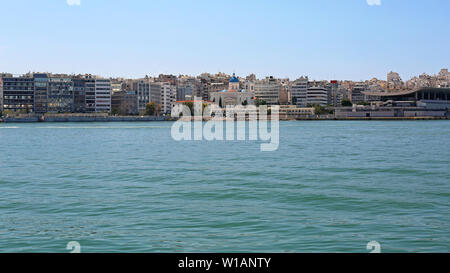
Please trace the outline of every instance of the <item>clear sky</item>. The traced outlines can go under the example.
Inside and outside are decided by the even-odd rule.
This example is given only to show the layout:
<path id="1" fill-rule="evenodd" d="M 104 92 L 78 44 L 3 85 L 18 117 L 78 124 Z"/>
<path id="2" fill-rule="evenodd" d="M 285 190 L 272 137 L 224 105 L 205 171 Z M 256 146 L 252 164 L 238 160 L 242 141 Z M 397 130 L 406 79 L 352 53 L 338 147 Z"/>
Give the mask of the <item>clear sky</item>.
<path id="1" fill-rule="evenodd" d="M 161 73 L 198 75 L 203 72 L 219 72 L 234 73 L 243 76 L 254 73 L 259 77 L 269 76 L 296 78 L 302 75 L 307 75 L 314 79 L 364 80 L 376 77 L 383 79 L 390 70 L 398 71 L 404 79 L 423 73 L 435 74 L 442 68 L 450 68 L 450 0 L 239 0 L 150 0 L 0 0 L 0 71 L 19 74 L 31 71 L 70 73 L 89 73 L 107 76 L 141 77 L 145 75 L 157 75 Z"/>

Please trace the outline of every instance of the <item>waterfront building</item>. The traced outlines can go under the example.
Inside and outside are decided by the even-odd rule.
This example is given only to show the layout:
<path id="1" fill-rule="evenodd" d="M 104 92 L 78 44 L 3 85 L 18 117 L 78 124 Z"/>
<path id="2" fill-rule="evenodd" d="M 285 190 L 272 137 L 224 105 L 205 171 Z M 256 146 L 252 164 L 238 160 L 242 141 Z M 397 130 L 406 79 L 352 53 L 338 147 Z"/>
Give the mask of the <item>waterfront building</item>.
<path id="1" fill-rule="evenodd" d="M 311 87 L 307 89 L 307 104 L 310 105 L 316 105 L 327 106 L 328 104 L 328 92 L 327 88 L 321 87 Z"/>
<path id="2" fill-rule="evenodd" d="M 138 113 L 138 105 L 137 92 L 135 91 L 116 91 L 113 95 L 112 93 L 111 102 L 111 108 L 112 113 L 122 115 L 137 115 Z"/>
<path id="3" fill-rule="evenodd" d="M 166 82 L 161 84 L 161 113 L 166 114 L 170 114 L 171 112 L 172 106 L 176 99 L 176 86 L 172 85 L 170 82 Z"/>
<path id="4" fill-rule="evenodd" d="M 150 95 L 150 83 L 148 79 L 143 79 L 145 80 L 139 80 L 133 83 L 134 89 L 136 90 L 137 94 L 137 99 L 138 107 L 139 111 L 144 111 L 146 107 L 147 104 L 151 102 Z"/>
<path id="5" fill-rule="evenodd" d="M 336 80 L 332 80 L 331 82 L 330 80 L 329 91 L 329 98 L 328 103 L 329 105 L 333 105 L 335 107 L 339 107 L 342 105 L 342 101 L 347 98 L 346 93 L 347 93 L 345 88 L 341 87 L 338 81 Z"/>
<path id="6" fill-rule="evenodd" d="M 34 110 L 36 113 L 43 114 L 47 112 L 48 110 L 48 75 L 46 74 L 35 74 L 33 75 L 34 81 Z"/>
<path id="7" fill-rule="evenodd" d="M 249 92 L 245 90 L 241 90 L 239 80 L 233 73 L 233 77 L 229 81 L 228 89 L 225 89 L 221 91 L 211 93 L 210 97 L 212 102 L 220 107 L 232 106 L 241 105 L 254 104 L 253 97 L 253 93 Z"/>
<path id="8" fill-rule="evenodd" d="M 85 84 L 85 80 L 81 78 L 74 78 L 72 79 L 73 83 L 73 87 L 74 105 L 74 112 L 77 113 L 85 113 L 86 111 L 86 103 Z"/>
<path id="9" fill-rule="evenodd" d="M 371 97 L 375 96 L 380 98 L 379 101 L 408 102 L 415 102 L 413 103 L 422 102 L 426 102 L 430 105 L 433 103 L 437 103 L 440 105 L 444 104 L 448 104 L 450 109 L 450 88 L 427 88 L 429 87 L 412 90 L 406 90 L 391 92 L 365 92 L 364 95 Z"/>
<path id="10" fill-rule="evenodd" d="M 111 81 L 108 79 L 96 79 L 95 82 L 95 112 L 101 113 L 102 112 L 110 112 L 111 110 Z"/>
<path id="11" fill-rule="evenodd" d="M 95 112 L 95 92 L 96 88 L 95 79 L 90 76 L 86 76 L 84 80 L 85 100 L 85 108 L 87 113 L 91 113 Z"/>
<path id="12" fill-rule="evenodd" d="M 150 83 L 150 95 L 149 93 L 150 102 L 154 102 L 156 106 L 161 105 L 161 99 L 162 87 L 162 83 L 160 82 L 156 82 L 154 83 Z"/>
<path id="13" fill-rule="evenodd" d="M 291 103 L 300 107 L 306 107 L 307 105 L 307 97 L 308 81 L 309 83 L 308 77 L 300 77 L 300 78 L 292 82 L 290 86 L 291 99 Z"/>
<path id="14" fill-rule="evenodd" d="M 47 110 L 42 112 L 61 113 L 69 113 L 74 112 L 74 95 L 73 90 L 74 86 L 71 78 L 48 78 L 48 83 L 46 83 L 48 88 L 47 93 Z M 37 84 L 42 84 L 45 82 L 35 82 L 35 90 L 37 90 Z M 38 98 L 37 91 L 35 91 L 35 102 Z M 41 103 L 43 111 L 44 109 L 44 104 Z M 36 108 L 36 112 L 38 112 L 38 108 Z"/>
<path id="15" fill-rule="evenodd" d="M 314 115 L 315 113 L 315 108 L 313 107 L 299 107 L 295 105 L 281 105 L 279 109 L 279 115 L 280 119 L 285 120 L 301 118 L 308 118 Z"/>
<path id="16" fill-rule="evenodd" d="M 281 85 L 274 77 L 270 76 L 271 77 L 266 77 L 266 79 L 258 81 L 255 84 L 255 97 L 258 99 L 263 100 L 269 105 L 275 104 L 279 104 L 280 103 L 280 99 Z"/>
<path id="17" fill-rule="evenodd" d="M 29 76 L 24 76 L 20 77 L 7 77 L 3 78 L 3 106 L 4 110 L 9 110 L 9 111 L 29 113 L 34 111 L 34 81 L 33 77 Z"/>

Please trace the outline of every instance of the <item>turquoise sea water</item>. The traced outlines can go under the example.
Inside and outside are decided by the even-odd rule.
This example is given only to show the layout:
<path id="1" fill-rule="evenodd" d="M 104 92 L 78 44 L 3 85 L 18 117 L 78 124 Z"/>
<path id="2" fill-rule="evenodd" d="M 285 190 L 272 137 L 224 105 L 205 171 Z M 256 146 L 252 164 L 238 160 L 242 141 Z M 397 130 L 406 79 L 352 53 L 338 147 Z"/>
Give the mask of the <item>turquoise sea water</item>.
<path id="1" fill-rule="evenodd" d="M 66 123 L 0 124 L 0 252 L 68 252 L 65 247 L 69 241 L 79 241 L 83 252 L 368 252 L 365 247 L 370 240 L 380 242 L 382 252 L 450 252 L 450 121 L 311 121 L 311 122 L 280 122 L 280 146 L 277 152 L 260 152 L 260 142 L 175 142 L 170 135 L 171 123 Z"/>

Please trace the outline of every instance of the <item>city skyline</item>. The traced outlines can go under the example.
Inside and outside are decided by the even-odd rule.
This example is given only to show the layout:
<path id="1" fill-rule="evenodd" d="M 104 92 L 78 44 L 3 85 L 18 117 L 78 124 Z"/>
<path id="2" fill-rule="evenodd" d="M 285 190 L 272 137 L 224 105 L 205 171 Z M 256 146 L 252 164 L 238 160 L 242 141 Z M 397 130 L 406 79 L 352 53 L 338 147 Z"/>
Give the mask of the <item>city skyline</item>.
<path id="1" fill-rule="evenodd" d="M 450 53 L 448 49 L 450 24 L 447 19 L 446 11 L 450 5 L 447 1 L 369 1 L 363 0 L 341 1 L 285 1 L 275 4 L 268 1 L 256 1 L 217 3 L 202 1 L 191 3 L 180 1 L 146 3 L 146 1 L 135 1 L 124 6 L 122 1 L 47 1 L 31 1 L 21 0 L 2 4 L 6 11 L 0 19 L 1 24 L 7 26 L 0 37 L 0 71 L 22 74 L 32 71 L 56 71 L 69 74 L 87 73 L 109 77 L 141 78 L 146 75 L 175 74 L 198 75 L 202 73 L 233 72 L 239 75 L 255 74 L 259 78 L 272 75 L 278 78 L 297 78 L 306 74 L 313 80 L 331 79 L 361 81 L 373 78 L 384 79 L 388 71 L 397 71 L 404 80 L 425 73 L 434 74 L 450 63 Z M 430 32 L 437 28 L 442 31 Z"/>

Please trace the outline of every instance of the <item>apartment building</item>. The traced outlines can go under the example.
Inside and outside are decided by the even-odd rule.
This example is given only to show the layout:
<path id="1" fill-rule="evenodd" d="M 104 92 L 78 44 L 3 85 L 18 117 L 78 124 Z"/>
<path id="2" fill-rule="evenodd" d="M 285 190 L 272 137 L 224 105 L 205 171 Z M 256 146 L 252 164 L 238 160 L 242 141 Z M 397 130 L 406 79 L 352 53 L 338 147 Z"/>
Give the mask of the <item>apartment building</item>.
<path id="1" fill-rule="evenodd" d="M 311 87 L 307 89 L 307 104 L 312 105 L 316 105 L 327 106 L 328 104 L 328 92 L 327 88 L 323 87 Z"/>
<path id="2" fill-rule="evenodd" d="M 308 77 L 302 77 L 290 83 L 290 90 L 291 100 L 292 104 L 296 105 L 300 107 L 306 107 L 307 105 L 307 96 L 308 84 L 309 80 Z"/>
<path id="3" fill-rule="evenodd" d="M 172 106 L 176 99 L 176 86 L 173 85 L 167 82 L 168 83 L 163 83 L 161 86 L 161 113 L 166 114 L 170 114 L 172 109 Z"/>
<path id="4" fill-rule="evenodd" d="M 95 112 L 110 112 L 111 110 L 111 81 L 108 79 L 95 79 Z"/>
<path id="5" fill-rule="evenodd" d="M 69 113 L 74 111 L 74 83 L 71 78 L 58 78 L 49 77 L 47 84 L 47 112 L 58 113 Z M 35 82 L 35 90 L 37 90 L 37 84 L 40 84 L 42 82 Z M 35 91 L 35 102 L 38 98 L 37 91 Z M 42 111 L 44 108 L 42 106 Z"/>
<path id="6" fill-rule="evenodd" d="M 7 77 L 3 78 L 3 108 L 5 111 L 8 110 L 16 112 L 24 112 L 29 113 L 34 111 L 34 81 L 33 77 L 29 76 L 24 76 L 22 77 Z"/>
<path id="7" fill-rule="evenodd" d="M 281 84 L 274 77 L 270 76 L 271 77 L 266 77 L 266 79 L 258 81 L 255 84 L 255 97 L 258 99 L 266 101 L 267 104 L 279 104 L 280 100 Z"/>

